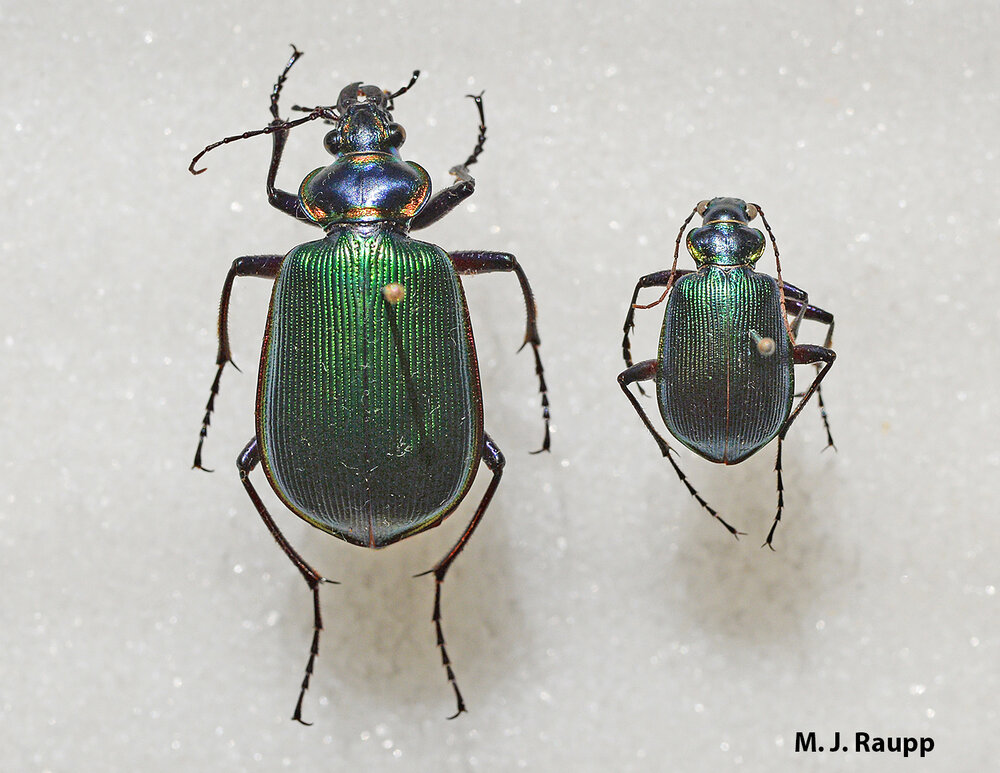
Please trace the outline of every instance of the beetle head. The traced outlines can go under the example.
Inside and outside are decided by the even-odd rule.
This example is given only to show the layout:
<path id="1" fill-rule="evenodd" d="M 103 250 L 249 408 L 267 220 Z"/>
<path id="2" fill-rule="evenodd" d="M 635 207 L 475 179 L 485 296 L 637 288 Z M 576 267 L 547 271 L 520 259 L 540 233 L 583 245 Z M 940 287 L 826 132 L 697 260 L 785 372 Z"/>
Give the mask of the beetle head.
<path id="1" fill-rule="evenodd" d="M 703 216 L 703 225 L 719 222 L 734 222 L 746 224 L 755 219 L 758 213 L 755 206 L 740 199 L 725 197 L 717 197 L 710 200 L 702 200 L 696 207 L 696 211 Z"/>
<path id="2" fill-rule="evenodd" d="M 380 152 L 398 154 L 398 149 L 405 140 L 405 129 L 392 120 L 393 100 L 411 88 L 419 75 L 419 71 L 415 71 L 409 83 L 398 91 L 391 93 L 375 86 L 355 82 L 342 89 L 337 102 L 335 128 L 327 134 L 324 144 L 329 153 L 335 155 L 362 152 Z"/>
<path id="3" fill-rule="evenodd" d="M 404 129 L 392 121 L 388 93 L 374 86 L 358 82 L 346 86 L 339 95 L 336 109 L 339 117 L 335 128 L 327 134 L 324 144 L 329 153 L 336 155 L 360 152 L 384 152 L 391 153 L 401 146 L 405 138 Z"/>
<path id="4" fill-rule="evenodd" d="M 761 231 L 748 225 L 758 214 L 757 207 L 740 199 L 724 197 L 718 197 L 700 202 L 694 210 L 704 217 L 702 226 L 692 229 L 687 236 L 687 247 L 694 260 L 700 265 L 708 263 L 718 265 L 751 265 L 759 259 L 764 249 L 764 237 Z"/>

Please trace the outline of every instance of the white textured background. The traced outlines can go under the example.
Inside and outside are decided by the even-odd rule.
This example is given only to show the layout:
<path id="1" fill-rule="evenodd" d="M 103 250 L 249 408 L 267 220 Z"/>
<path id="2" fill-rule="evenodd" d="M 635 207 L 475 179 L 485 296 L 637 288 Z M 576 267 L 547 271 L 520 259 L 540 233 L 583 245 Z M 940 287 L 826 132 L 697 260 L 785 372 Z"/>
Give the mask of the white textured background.
<path id="1" fill-rule="evenodd" d="M 0 249 L 0 401 L 0 771 L 591 771 L 984 770 L 997 768 L 998 618 L 998 236 L 999 13 L 994 2 L 774 3 L 647 2 L 225 3 L 56 2 L 0 3 Z M 434 564 L 466 522 L 487 475 L 444 527 L 377 554 L 340 544 L 281 512 L 288 535 L 338 586 L 324 589 L 327 629 L 303 728 L 289 722 L 312 621 L 306 587 L 267 534 L 238 483 L 233 460 L 251 434 L 254 374 L 269 285 L 243 279 L 234 294 L 234 352 L 245 373 L 227 372 L 205 460 L 220 470 L 210 476 L 188 470 L 213 369 L 216 300 L 235 255 L 282 251 L 317 234 L 267 206 L 263 183 L 271 143 L 261 138 L 213 152 L 200 179 L 184 169 L 204 143 L 267 124 L 268 93 L 294 42 L 306 52 L 287 85 L 285 104 L 330 102 L 354 79 L 397 88 L 417 66 L 426 74 L 396 108 L 409 136 L 404 155 L 425 165 L 439 189 L 475 140 L 475 110 L 463 94 L 485 88 L 489 138 L 472 201 L 421 236 L 448 248 L 513 250 L 535 284 L 556 429 L 551 457 L 529 457 L 541 435 L 530 354 L 515 355 L 523 323 L 514 277 L 490 275 L 466 281 L 481 357 L 489 427 L 509 462 L 491 513 L 445 584 L 445 630 L 471 713 L 455 721 L 430 622 L 432 581 L 409 576 Z M 806 410 L 786 444 L 787 511 L 774 554 L 758 548 L 774 511 L 773 448 L 730 470 L 681 455 L 692 481 L 749 537 L 736 544 L 686 496 L 618 389 L 620 326 L 635 278 L 668 265 L 677 227 L 694 202 L 718 194 L 760 201 L 778 235 L 786 277 L 837 315 L 837 363 L 825 390 L 840 453 L 825 453 L 816 410 Z M 933 736 L 937 748 L 927 760 L 794 754 L 794 731 Z M 280 180 L 287 189 L 327 159 L 319 125 L 293 132 Z M 636 354 L 653 356 L 660 311 L 641 317 Z"/>

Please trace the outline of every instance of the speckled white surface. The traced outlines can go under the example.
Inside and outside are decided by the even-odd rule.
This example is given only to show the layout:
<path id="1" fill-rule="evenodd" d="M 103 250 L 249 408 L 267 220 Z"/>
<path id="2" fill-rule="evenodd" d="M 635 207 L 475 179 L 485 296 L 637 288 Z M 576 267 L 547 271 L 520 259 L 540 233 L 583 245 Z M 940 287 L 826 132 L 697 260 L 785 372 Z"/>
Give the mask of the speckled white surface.
<path id="1" fill-rule="evenodd" d="M 5 3 L 0 7 L 2 215 L 0 481 L 0 771 L 586 771 L 989 770 L 1000 763 L 996 732 L 1000 635 L 998 485 L 998 118 L 997 8 L 992 2 L 683 3 L 295 3 Z M 464 93 L 485 88 L 490 136 L 471 203 L 422 234 L 448 249 L 507 249 L 518 254 L 537 290 L 556 433 L 551 457 L 529 457 L 541 434 L 530 354 L 514 355 L 523 325 L 516 281 L 496 274 L 466 281 L 481 355 L 489 429 L 509 458 L 493 510 L 445 585 L 445 630 L 471 713 L 448 723 L 452 706 L 429 624 L 432 584 L 409 576 L 432 565 L 465 523 L 486 476 L 447 526 L 376 554 L 335 542 L 282 512 L 279 520 L 299 548 L 340 585 L 323 592 L 328 628 L 307 708 L 311 729 L 289 722 L 311 627 L 307 590 L 251 510 L 232 463 L 252 431 L 253 375 L 269 287 L 245 279 L 234 294 L 234 352 L 245 373 L 227 372 L 206 456 L 220 471 L 208 477 L 188 469 L 213 367 L 215 307 L 228 263 L 239 254 L 283 251 L 316 233 L 269 208 L 263 194 L 269 142 L 255 139 L 214 152 L 202 178 L 187 175 L 186 163 L 206 142 L 267 123 L 267 95 L 293 41 L 306 52 L 286 88 L 287 104 L 329 102 L 353 79 L 397 87 L 418 66 L 426 75 L 396 106 L 409 137 L 404 154 L 426 166 L 438 188 L 475 139 L 475 114 Z M 749 536 L 736 544 L 687 497 L 618 390 L 620 324 L 636 277 L 667 266 L 677 226 L 696 200 L 730 194 L 763 203 L 780 242 L 785 277 L 837 314 L 837 362 L 825 390 L 840 453 L 823 453 L 818 415 L 807 410 L 786 443 L 787 512 L 774 555 L 758 548 L 773 515 L 773 448 L 731 470 L 681 456 L 692 481 Z M 937 747 L 927 759 L 793 753 L 795 731 L 932 736 Z M 281 179 L 286 188 L 326 160 L 320 126 L 293 132 Z M 652 357 L 660 312 L 642 317 L 635 351 Z"/>

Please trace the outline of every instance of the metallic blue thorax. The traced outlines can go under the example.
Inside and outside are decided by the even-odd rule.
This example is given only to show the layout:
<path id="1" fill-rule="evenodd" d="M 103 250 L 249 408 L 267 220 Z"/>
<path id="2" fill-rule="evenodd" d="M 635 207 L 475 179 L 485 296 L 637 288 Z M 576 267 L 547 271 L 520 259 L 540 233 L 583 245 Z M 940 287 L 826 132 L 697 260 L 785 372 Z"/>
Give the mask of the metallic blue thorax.
<path id="1" fill-rule="evenodd" d="M 392 122 L 383 95 L 372 87 L 353 84 L 343 90 L 340 100 L 344 114 L 336 129 L 327 136 L 328 147 L 334 147 L 339 157 L 327 167 L 314 170 L 302 182 L 299 192 L 300 203 L 310 218 L 325 228 L 348 222 L 390 222 L 404 224 L 414 217 L 430 196 L 431 186 L 429 175 L 419 164 L 402 160 L 398 151 L 404 137 L 401 127 Z"/>

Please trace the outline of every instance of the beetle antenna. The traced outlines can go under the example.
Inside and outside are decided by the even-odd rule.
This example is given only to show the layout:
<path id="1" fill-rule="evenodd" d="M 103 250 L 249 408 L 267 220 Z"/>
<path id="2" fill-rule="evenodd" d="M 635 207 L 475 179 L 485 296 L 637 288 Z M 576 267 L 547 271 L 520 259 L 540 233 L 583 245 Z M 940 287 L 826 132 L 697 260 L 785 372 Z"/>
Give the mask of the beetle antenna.
<path id="1" fill-rule="evenodd" d="M 775 256 L 776 264 L 776 268 L 779 290 L 780 305 L 783 319 L 791 342 L 794 346 L 795 341 L 795 337 L 788 319 L 785 298 L 784 286 L 781 274 L 780 258 L 775 236 L 766 218 L 763 210 L 759 204 L 751 203 L 751 206 L 755 207 L 770 238 Z"/>
<path id="2" fill-rule="evenodd" d="M 194 167 L 202 157 L 215 148 L 236 141 L 262 135 L 267 135 L 286 130 L 321 117 L 330 118 L 330 112 L 328 108 L 318 108 L 312 110 L 310 114 L 300 119 L 289 121 L 277 121 L 260 130 L 248 131 L 241 134 L 228 137 L 207 146 L 193 158 L 189 166 L 189 171 L 195 176 L 205 171 L 207 167 L 196 169 Z"/>
<path id="3" fill-rule="evenodd" d="M 409 83 L 395 92 L 390 94 L 386 91 L 388 107 L 391 111 L 393 107 L 393 100 L 397 97 L 405 93 L 413 87 L 420 75 L 420 70 L 414 70 Z"/>
<path id="4" fill-rule="evenodd" d="M 308 107 L 297 105 L 293 105 L 290 110 L 309 113 L 318 110 L 326 111 L 328 115 L 324 116 L 324 124 L 338 125 L 340 117 L 336 107 L 332 106 L 324 107 L 325 106 Z"/>
<path id="5" fill-rule="evenodd" d="M 640 309 L 646 309 L 654 307 L 664 301 L 672 288 L 676 278 L 676 273 L 679 254 L 679 247 L 685 230 L 692 219 L 698 211 L 697 205 L 687 217 L 680 228 L 675 244 L 674 256 L 669 279 L 667 284 L 661 296 L 655 302 L 648 304 L 633 304 L 633 308 Z"/>

